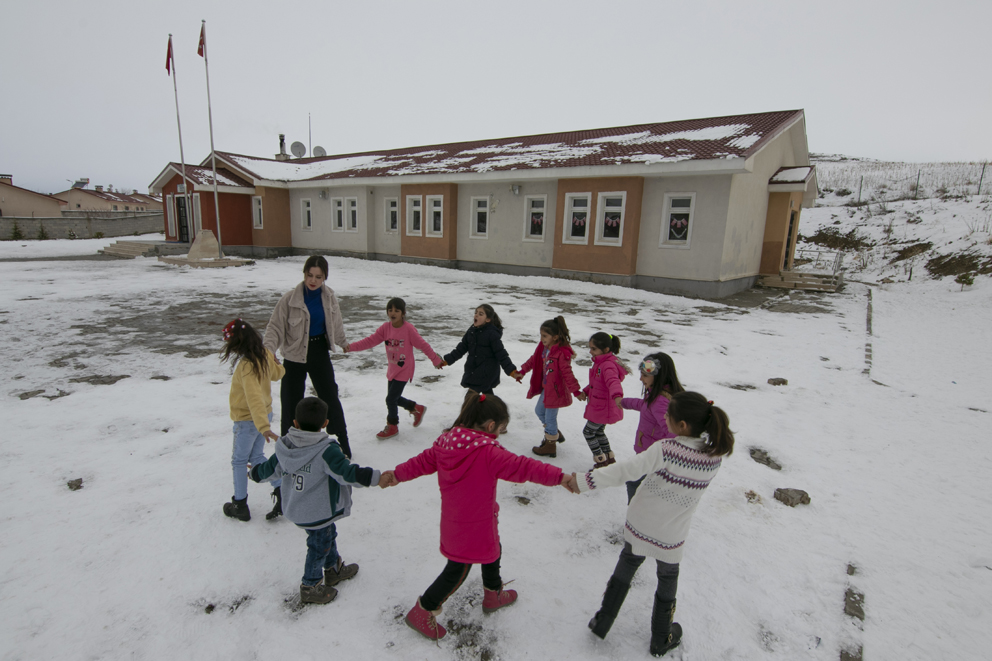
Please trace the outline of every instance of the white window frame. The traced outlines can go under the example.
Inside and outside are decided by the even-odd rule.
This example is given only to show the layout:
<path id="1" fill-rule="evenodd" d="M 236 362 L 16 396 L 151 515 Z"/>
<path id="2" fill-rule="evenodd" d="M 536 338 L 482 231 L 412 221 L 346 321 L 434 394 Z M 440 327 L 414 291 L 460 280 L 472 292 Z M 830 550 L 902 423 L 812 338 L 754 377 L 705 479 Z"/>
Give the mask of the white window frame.
<path id="1" fill-rule="evenodd" d="M 476 196 L 470 198 L 469 229 L 469 239 L 488 239 L 492 218 L 491 205 L 489 196 Z M 481 209 L 477 206 L 479 202 L 485 202 L 486 224 L 486 232 L 477 232 L 477 214 Z"/>
<path id="2" fill-rule="evenodd" d="M 166 196 L 166 204 L 168 227 L 169 235 L 178 240 L 178 236 L 176 226 L 176 221 L 174 207 L 174 197 L 171 193 Z"/>
<path id="3" fill-rule="evenodd" d="M 346 222 L 344 198 L 338 197 L 334 197 L 330 199 L 332 220 L 331 225 L 332 232 L 342 232 L 345 230 Z"/>
<path id="4" fill-rule="evenodd" d="M 626 195 L 626 191 L 619 191 L 615 192 L 598 192 L 596 224 L 596 231 L 594 239 L 594 245 L 598 245 L 619 247 L 622 246 L 625 215 Z M 607 212 L 614 213 L 618 211 L 620 215 L 619 237 L 615 238 L 608 238 L 604 237 L 606 216 Z M 621 205 L 618 207 L 607 207 L 606 202 L 607 198 L 614 198 L 621 197 Z"/>
<path id="5" fill-rule="evenodd" d="M 344 206 L 345 214 L 345 231 L 354 233 L 359 231 L 359 222 L 358 197 L 346 197 Z"/>
<path id="6" fill-rule="evenodd" d="M 588 245 L 590 230 L 590 226 L 593 221 L 593 216 L 591 206 L 592 196 L 591 192 L 581 192 L 577 193 L 566 193 L 563 215 L 562 244 L 581 245 Z M 573 211 L 573 201 L 579 198 L 586 198 L 587 202 L 587 206 L 585 212 L 587 216 L 586 221 L 586 228 L 585 235 L 580 239 L 571 236 L 572 219 Z"/>
<path id="7" fill-rule="evenodd" d="M 385 232 L 388 234 L 396 234 L 399 230 L 399 217 L 398 198 L 393 197 L 384 199 L 384 214 Z M 391 217 L 392 212 L 396 214 L 396 227 L 392 228 Z"/>
<path id="8" fill-rule="evenodd" d="M 428 195 L 425 199 L 424 210 L 428 213 L 424 214 L 425 225 L 424 223 L 425 236 L 435 238 L 442 238 L 444 234 L 444 195 Z M 433 217 L 436 210 L 440 215 L 440 229 L 436 231 L 433 230 Z M 440 202 L 439 206 L 435 209 L 434 202 Z"/>
<path id="9" fill-rule="evenodd" d="M 543 243 L 547 234 L 548 221 L 549 217 L 548 210 L 548 195 L 530 195 L 524 197 L 524 212 L 523 241 L 528 242 L 539 242 Z M 531 210 L 531 203 L 534 199 L 543 201 L 544 209 L 542 213 L 544 214 L 542 225 L 542 234 L 539 236 L 532 235 L 530 231 L 532 211 Z"/>
<path id="10" fill-rule="evenodd" d="M 409 236 L 423 236 L 424 223 L 423 202 L 423 196 L 417 195 L 406 195 L 406 234 Z M 414 202 L 420 204 L 416 210 L 420 212 L 420 227 L 417 231 L 413 229 L 414 213 Z"/>
<path id="11" fill-rule="evenodd" d="M 263 212 L 263 201 L 261 196 L 252 196 L 251 200 L 252 206 L 253 230 L 261 230 L 264 226 L 263 219 L 264 221 Z"/>
<path id="12" fill-rule="evenodd" d="M 301 206 L 301 229 L 305 231 L 312 231 L 313 227 L 313 213 L 312 198 L 304 198 L 300 200 Z"/>
<path id="13" fill-rule="evenodd" d="M 193 215 L 193 221 L 195 234 L 198 235 L 202 230 L 202 222 L 200 193 L 193 193 L 192 196 L 191 203 Z"/>
<path id="14" fill-rule="evenodd" d="M 666 193 L 664 197 L 664 204 L 660 235 L 659 238 L 659 248 L 676 249 L 689 249 L 691 241 L 692 231 L 694 223 L 695 201 L 695 193 L 677 193 Z M 670 219 L 672 211 L 671 203 L 674 198 L 690 198 L 690 204 L 688 214 L 689 216 L 685 240 L 668 240 L 668 234 Z"/>

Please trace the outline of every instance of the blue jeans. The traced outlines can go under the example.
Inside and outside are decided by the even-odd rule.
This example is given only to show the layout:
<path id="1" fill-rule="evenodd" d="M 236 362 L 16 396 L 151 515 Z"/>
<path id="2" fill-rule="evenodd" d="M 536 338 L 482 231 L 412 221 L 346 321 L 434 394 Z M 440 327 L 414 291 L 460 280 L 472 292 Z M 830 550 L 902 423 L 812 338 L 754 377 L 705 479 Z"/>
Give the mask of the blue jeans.
<path id="1" fill-rule="evenodd" d="M 544 426 L 544 430 L 547 435 L 554 436 L 558 434 L 557 418 L 559 409 L 555 408 L 546 408 L 544 404 L 544 393 L 543 390 L 537 401 L 535 408 L 535 413 Z"/>
<path id="2" fill-rule="evenodd" d="M 247 469 L 248 464 L 254 466 L 265 462 L 266 458 L 263 451 L 265 443 L 265 438 L 257 429 L 254 423 L 250 421 L 237 421 L 233 423 L 233 444 L 231 465 L 232 465 L 234 488 L 234 498 L 240 500 L 247 497 L 247 484 L 248 480 Z M 273 487 L 279 486 L 281 480 L 275 480 L 271 482 Z M 271 412 L 268 417 L 270 422 L 273 416 Z"/>
<path id="3" fill-rule="evenodd" d="M 307 542 L 308 551 L 306 558 L 305 571 L 302 581 L 302 585 L 313 586 L 319 584 L 323 577 L 323 569 L 336 568 L 339 558 L 336 543 L 336 527 L 333 523 L 323 528 L 307 530 L 308 537 Z"/>

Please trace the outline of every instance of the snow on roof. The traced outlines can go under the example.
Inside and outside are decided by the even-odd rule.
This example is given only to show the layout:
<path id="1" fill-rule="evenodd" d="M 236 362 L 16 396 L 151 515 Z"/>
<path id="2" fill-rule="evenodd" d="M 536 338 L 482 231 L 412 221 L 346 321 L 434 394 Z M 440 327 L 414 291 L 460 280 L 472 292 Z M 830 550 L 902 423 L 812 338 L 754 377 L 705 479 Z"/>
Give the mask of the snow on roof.
<path id="1" fill-rule="evenodd" d="M 601 129 L 438 145 L 282 161 L 225 152 L 217 152 L 228 162 L 259 180 L 286 181 L 324 180 L 357 177 L 382 177 L 421 174 L 475 173 L 561 167 L 604 166 L 634 163 L 646 164 L 695 160 L 746 158 L 758 150 L 765 141 L 802 116 L 802 110 L 794 110 Z"/>
<path id="2" fill-rule="evenodd" d="M 781 168 L 770 178 L 769 183 L 776 184 L 805 183 L 809 178 L 813 170 L 813 166 L 804 166 L 802 167 Z"/>
<path id="3" fill-rule="evenodd" d="M 213 187 L 213 175 L 212 168 L 196 166 L 186 164 L 185 169 L 186 179 L 196 184 Z M 217 186 L 240 187 L 252 188 L 253 184 L 224 168 L 218 168 L 217 173 Z M 170 163 L 170 166 L 178 173 L 182 173 L 183 169 L 182 165 L 178 163 Z"/>

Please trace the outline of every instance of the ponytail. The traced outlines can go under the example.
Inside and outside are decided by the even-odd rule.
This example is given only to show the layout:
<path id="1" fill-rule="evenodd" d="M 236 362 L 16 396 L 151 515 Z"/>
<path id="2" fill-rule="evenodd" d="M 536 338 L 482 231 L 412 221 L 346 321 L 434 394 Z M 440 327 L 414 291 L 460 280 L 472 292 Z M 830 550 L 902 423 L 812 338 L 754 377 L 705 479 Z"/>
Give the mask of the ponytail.
<path id="1" fill-rule="evenodd" d="M 620 337 L 603 332 L 597 332 L 590 337 L 590 342 L 599 349 L 605 352 L 608 348 L 612 353 L 617 354 L 620 350 L 621 344 Z"/>
<path id="2" fill-rule="evenodd" d="M 570 346 L 571 340 L 567 326 L 563 317 L 559 315 L 553 319 L 547 320 L 541 324 L 540 329 L 546 332 L 553 337 L 559 337 L 558 346 Z"/>
<path id="3" fill-rule="evenodd" d="M 493 394 L 482 394 L 469 390 L 466 395 L 460 412 L 452 427 L 462 427 L 472 429 L 477 429 L 484 423 L 491 420 L 495 422 L 498 428 L 504 426 L 509 423 L 510 415 L 506 404 L 497 396 Z"/>
<path id="4" fill-rule="evenodd" d="M 732 455 L 735 436 L 730 429 L 728 416 L 723 410 L 704 398 L 701 394 L 694 392 L 681 392 L 673 395 L 668 410 L 668 414 L 674 422 L 684 422 L 688 425 L 692 436 L 704 438 L 707 444 L 706 453 L 713 456 Z"/>

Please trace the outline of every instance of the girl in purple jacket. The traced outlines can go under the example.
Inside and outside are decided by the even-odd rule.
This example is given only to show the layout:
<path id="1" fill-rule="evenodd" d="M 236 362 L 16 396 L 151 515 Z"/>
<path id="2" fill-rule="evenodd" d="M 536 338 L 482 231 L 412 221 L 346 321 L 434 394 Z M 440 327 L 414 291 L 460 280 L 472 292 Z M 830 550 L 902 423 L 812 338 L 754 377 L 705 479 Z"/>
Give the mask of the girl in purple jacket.
<path id="1" fill-rule="evenodd" d="M 643 385 L 643 398 L 623 398 L 621 404 L 623 409 L 640 411 L 640 417 L 634 445 L 635 454 L 642 453 L 657 441 L 676 437 L 669 429 L 665 418 L 672 395 L 685 391 L 679 381 L 672 357 L 662 352 L 658 352 L 647 356 L 639 363 L 640 380 Z M 626 483 L 629 503 L 644 477 L 638 480 Z"/>
<path id="2" fill-rule="evenodd" d="M 558 410 L 572 404 L 572 396 L 580 393 L 580 387 L 572 372 L 571 361 L 575 354 L 571 347 L 569 332 L 562 315 L 543 323 L 540 327 L 540 340 L 533 354 L 520 368 L 520 375 L 532 372 L 527 398 L 539 397 L 534 410 L 545 430 L 542 444 L 531 449 L 536 455 L 544 457 L 556 457 L 556 445 L 566 440 L 557 425 Z"/>
<path id="3" fill-rule="evenodd" d="M 593 362 L 589 375 L 589 384 L 577 398 L 587 402 L 584 418 L 588 421 L 583 430 L 583 435 L 593 455 L 595 464 L 594 468 L 600 468 L 615 463 L 615 456 L 611 449 L 605 433 L 605 425 L 616 423 L 624 417 L 621 405 L 623 393 L 621 382 L 630 371 L 615 357 L 620 348 L 620 339 L 616 336 L 602 332 L 597 332 L 589 339 L 589 347 Z"/>

